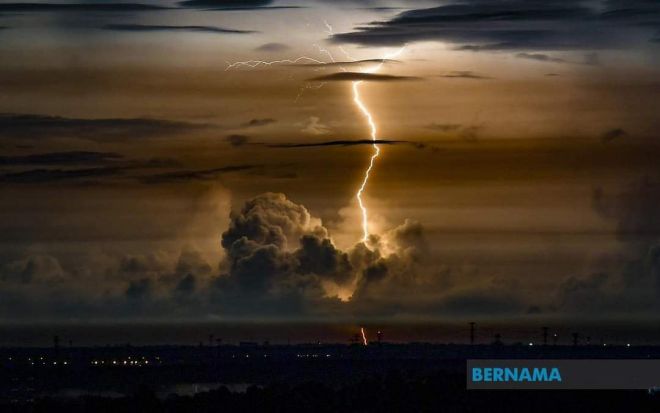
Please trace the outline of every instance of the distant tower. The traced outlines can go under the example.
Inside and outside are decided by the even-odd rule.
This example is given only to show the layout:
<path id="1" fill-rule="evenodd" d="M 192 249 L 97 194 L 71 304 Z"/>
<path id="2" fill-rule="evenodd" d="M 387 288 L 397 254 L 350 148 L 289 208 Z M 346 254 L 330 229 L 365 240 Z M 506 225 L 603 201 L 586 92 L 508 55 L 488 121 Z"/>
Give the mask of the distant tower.
<path id="1" fill-rule="evenodd" d="M 208 338 L 209 346 L 213 346 L 214 339 L 214 335 L 213 334 L 209 334 Z"/>
<path id="2" fill-rule="evenodd" d="M 578 333 L 572 333 L 573 341 L 573 346 L 577 346 L 578 345 L 579 335 Z"/>
<path id="3" fill-rule="evenodd" d="M 470 344 L 473 345 L 474 345 L 475 339 L 475 328 L 476 324 L 475 322 L 471 322 L 469 323 L 470 327 Z"/>
<path id="4" fill-rule="evenodd" d="M 558 335 L 559 334 L 555 333 L 553 335 L 553 346 L 556 346 L 557 344 L 558 339 Z"/>
<path id="5" fill-rule="evenodd" d="M 380 331 L 377 331 L 377 342 L 380 343 L 382 342 L 383 335 L 382 331 L 378 330 Z"/>
<path id="6" fill-rule="evenodd" d="M 542 327 L 543 333 L 543 345 L 546 346 L 547 346 L 548 332 L 548 327 Z"/>

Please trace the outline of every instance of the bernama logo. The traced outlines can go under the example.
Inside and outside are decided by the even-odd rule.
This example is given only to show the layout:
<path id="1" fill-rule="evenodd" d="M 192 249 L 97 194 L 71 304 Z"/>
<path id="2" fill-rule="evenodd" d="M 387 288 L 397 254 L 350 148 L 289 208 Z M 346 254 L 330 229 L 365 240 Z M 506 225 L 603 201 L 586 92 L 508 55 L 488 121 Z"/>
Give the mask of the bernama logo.
<path id="1" fill-rule="evenodd" d="M 562 380 L 559 368 L 555 367 L 551 368 L 530 368 L 524 367 L 520 368 L 498 367 L 472 367 L 471 372 L 471 376 L 472 382 L 561 382 Z"/>

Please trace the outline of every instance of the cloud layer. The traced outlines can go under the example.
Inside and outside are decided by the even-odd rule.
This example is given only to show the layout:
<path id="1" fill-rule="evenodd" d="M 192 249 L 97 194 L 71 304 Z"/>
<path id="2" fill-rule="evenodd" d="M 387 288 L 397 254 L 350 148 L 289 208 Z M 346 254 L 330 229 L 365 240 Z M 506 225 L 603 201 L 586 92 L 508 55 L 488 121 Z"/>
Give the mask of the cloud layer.
<path id="1" fill-rule="evenodd" d="M 208 26 L 190 25 L 186 26 L 164 25 L 123 24 L 109 24 L 102 27 L 106 30 L 132 32 L 192 32 L 218 34 L 245 34 L 256 33 L 256 31 L 231 29 L 214 26 Z"/>
<path id="2" fill-rule="evenodd" d="M 132 139 L 157 137 L 162 136 L 169 136 L 189 131 L 203 129 L 205 125 L 169 120 L 142 118 L 111 118 L 91 119 L 71 118 L 56 116 L 29 114 L 0 114 L 0 138 L 44 139 L 51 138 L 73 138 L 95 140 L 131 138 Z"/>
<path id="3" fill-rule="evenodd" d="M 409 76 L 399 76 L 395 75 L 379 74 L 356 72 L 337 72 L 331 74 L 318 76 L 308 80 L 313 81 L 367 81 L 386 82 L 419 80 L 422 78 Z"/>
<path id="4" fill-rule="evenodd" d="M 656 302 L 660 294 L 660 261 L 657 184 L 647 180 L 639 183 L 626 193 L 612 195 L 596 192 L 593 206 L 604 215 L 617 219 L 619 238 L 629 246 L 629 263 L 619 272 L 612 270 L 565 277 L 556 290 L 530 300 L 519 289 L 519 284 L 494 277 L 477 277 L 476 270 L 453 268 L 433 263 L 424 227 L 420 223 L 409 220 L 344 250 L 336 246 L 328 229 L 302 205 L 292 202 L 282 193 L 266 193 L 246 201 L 241 208 L 231 213 L 228 225 L 219 239 L 223 254 L 219 264 L 210 262 L 195 249 L 183 247 L 177 256 L 155 252 L 127 254 L 113 259 L 103 256 L 77 256 L 74 263 L 49 253 L 33 253 L 0 262 L 0 317 L 20 314 L 22 318 L 39 317 L 57 318 L 83 314 L 89 318 L 190 318 L 208 317 L 228 319 L 351 319 L 425 317 L 468 317 L 519 316 L 531 312 L 535 314 L 642 314 L 657 307 Z"/>
<path id="5" fill-rule="evenodd" d="M 357 314 L 381 315 L 404 308 L 408 311 L 421 311 L 415 302 L 420 288 L 428 288 L 435 284 L 420 271 L 429 253 L 421 224 L 409 221 L 379 236 L 372 236 L 367 245 L 360 243 L 345 251 L 338 248 L 319 219 L 312 216 L 304 206 L 294 203 L 279 193 L 266 193 L 245 202 L 241 209 L 232 213 L 228 227 L 220 239 L 225 254 L 219 267 L 208 263 L 194 250 L 183 248 L 178 258 L 155 253 L 125 255 L 116 262 L 98 258 L 80 261 L 73 267 L 52 255 L 36 254 L 5 262 L 0 267 L 0 281 L 4 305 L 0 306 L 0 315 L 5 316 L 8 310 L 28 306 L 30 316 L 44 312 L 56 317 L 83 310 L 91 317 L 117 316 L 148 317 L 177 314 L 189 317 L 201 314 L 214 314 L 221 317 L 234 318 L 324 317 L 329 315 L 352 317 Z M 56 298 L 42 300 L 38 306 L 27 303 L 35 297 L 49 295 Z"/>
<path id="6" fill-rule="evenodd" d="M 657 30 L 660 20 L 660 5 L 656 2 L 636 0 L 630 2 L 602 1 L 591 2 L 578 0 L 566 1 L 533 1 L 511 0 L 494 2 L 481 0 L 455 1 L 436 7 L 404 11 L 389 20 L 374 22 L 358 27 L 354 31 L 332 35 L 332 40 L 339 43 L 351 43 L 366 46 L 392 46 L 418 41 L 438 41 L 452 43 L 456 48 L 469 50 L 576 50 L 629 47 L 632 38 L 638 45 L 649 41 Z"/>

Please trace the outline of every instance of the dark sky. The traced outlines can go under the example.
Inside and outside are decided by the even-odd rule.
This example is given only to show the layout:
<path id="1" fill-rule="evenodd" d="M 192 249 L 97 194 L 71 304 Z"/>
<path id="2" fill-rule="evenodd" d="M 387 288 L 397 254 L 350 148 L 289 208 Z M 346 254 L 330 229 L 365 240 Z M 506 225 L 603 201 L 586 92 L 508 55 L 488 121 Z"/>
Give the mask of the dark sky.
<path id="1" fill-rule="evenodd" d="M 195 0 L 176 2 L 0 2 L 0 321 L 75 320 L 229 320 L 234 319 L 419 320 L 473 317 L 510 318 L 655 318 L 660 296 L 660 185 L 657 98 L 660 87 L 660 3 L 649 0 L 540 1 L 534 0 L 394 1 L 251 1 Z M 373 152 L 369 123 L 354 100 L 356 87 L 365 109 L 372 115 L 380 151 L 363 196 L 368 213 L 369 241 L 362 242 L 362 216 L 356 196 Z"/>

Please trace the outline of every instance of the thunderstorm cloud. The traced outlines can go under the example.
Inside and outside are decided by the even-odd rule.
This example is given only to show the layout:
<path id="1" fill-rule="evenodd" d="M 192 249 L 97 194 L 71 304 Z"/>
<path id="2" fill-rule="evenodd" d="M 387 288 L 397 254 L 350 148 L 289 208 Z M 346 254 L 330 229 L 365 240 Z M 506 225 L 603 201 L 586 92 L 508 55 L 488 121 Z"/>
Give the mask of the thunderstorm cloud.
<path id="1" fill-rule="evenodd" d="M 334 34 L 330 38 L 337 43 L 350 43 L 365 46 L 395 46 L 418 41 L 438 41 L 450 43 L 457 49 L 474 51 L 499 50 L 582 50 L 625 47 L 629 43 L 631 34 L 651 40 L 654 34 L 654 29 L 660 21 L 660 3 L 645 0 L 621 1 L 606 0 L 593 2 L 576 0 L 568 1 L 547 1 L 543 2 L 518 0 L 495 2 L 482 0 L 449 1 L 441 6 L 403 11 L 388 20 L 372 22 L 345 33 Z"/>

